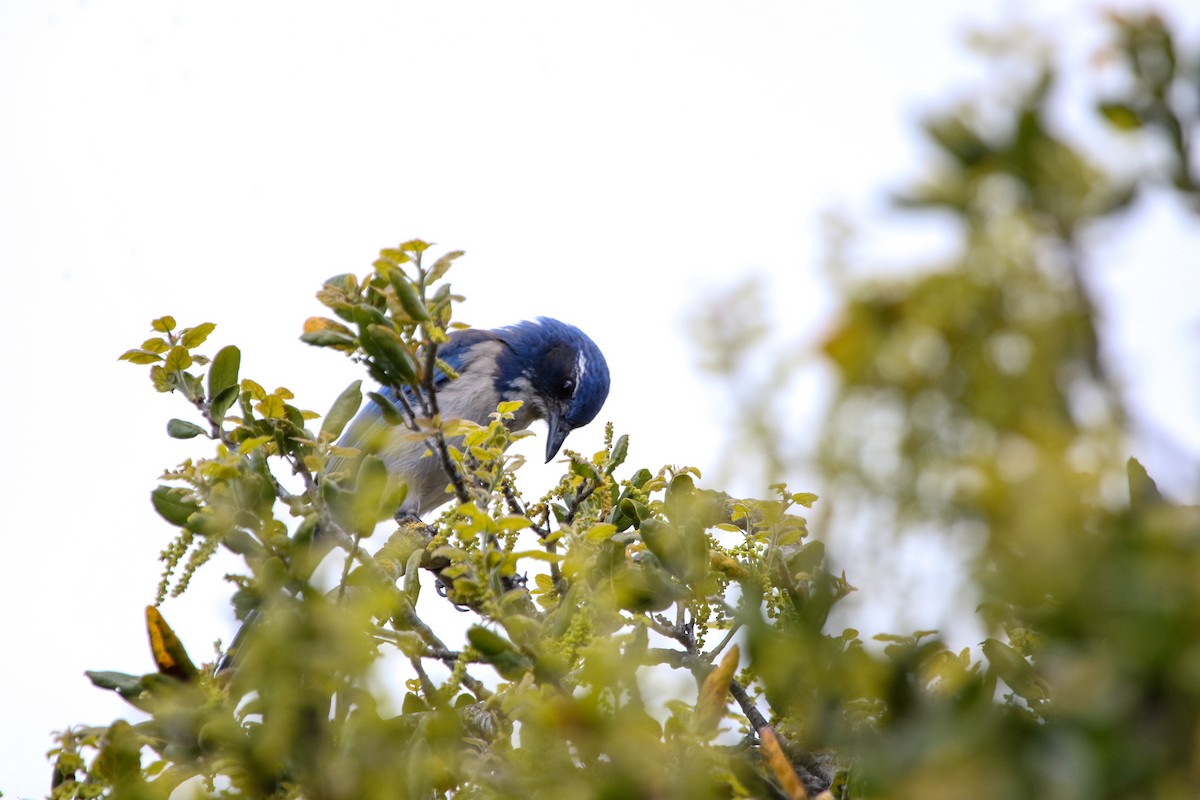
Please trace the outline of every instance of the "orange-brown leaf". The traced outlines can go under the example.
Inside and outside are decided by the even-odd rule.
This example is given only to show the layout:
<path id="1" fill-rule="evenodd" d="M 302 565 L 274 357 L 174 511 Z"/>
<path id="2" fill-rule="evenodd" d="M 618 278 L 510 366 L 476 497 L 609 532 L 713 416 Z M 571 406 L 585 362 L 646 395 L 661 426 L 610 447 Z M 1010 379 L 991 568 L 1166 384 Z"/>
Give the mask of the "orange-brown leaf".
<path id="1" fill-rule="evenodd" d="M 700 690 L 696 708 L 696 729 L 699 734 L 707 736 L 715 733 L 725 708 L 728 690 L 738 664 L 740 653 L 738 646 L 734 644 L 726 653 L 717 667 L 706 677 Z"/>
<path id="2" fill-rule="evenodd" d="M 759 730 L 762 751 L 768 764 L 784 792 L 790 800 L 808 800 L 808 795 L 791 764 L 783 752 L 773 731 L 770 727 L 764 727 Z"/>
<path id="3" fill-rule="evenodd" d="M 166 622 L 155 606 L 147 606 L 146 611 L 147 626 L 153 657 L 157 668 L 160 673 L 182 680 L 187 680 L 196 676 L 199 672 L 185 650 L 179 638 Z"/>

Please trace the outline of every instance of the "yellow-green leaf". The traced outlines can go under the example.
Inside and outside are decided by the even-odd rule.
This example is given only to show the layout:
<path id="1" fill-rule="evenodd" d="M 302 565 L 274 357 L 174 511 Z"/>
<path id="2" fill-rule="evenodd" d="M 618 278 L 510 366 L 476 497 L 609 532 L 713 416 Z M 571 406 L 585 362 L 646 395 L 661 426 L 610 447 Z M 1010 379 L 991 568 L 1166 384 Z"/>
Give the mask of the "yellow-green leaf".
<path id="1" fill-rule="evenodd" d="M 181 343 L 183 347 L 190 349 L 194 348 L 202 344 L 216 327 L 215 323 L 206 322 L 193 327 L 185 329 L 181 332 Z"/>
<path id="2" fill-rule="evenodd" d="M 527 517 L 518 515 L 510 515 L 497 520 L 497 527 L 500 532 L 507 532 L 523 530 L 531 526 L 531 522 Z"/>
<path id="3" fill-rule="evenodd" d="M 171 316 L 167 315 L 152 321 L 151 325 L 153 330 L 165 333 L 174 329 L 176 325 L 176 320 Z"/>
<path id="4" fill-rule="evenodd" d="M 152 337 L 143 342 L 142 349 L 154 353 L 161 353 L 165 352 L 170 348 L 170 344 L 165 340 L 159 337 Z"/>
<path id="5" fill-rule="evenodd" d="M 322 317 L 311 317 L 305 320 L 303 327 L 303 332 L 330 331 L 352 337 L 353 333 L 350 329 L 334 320 Z"/>
<path id="6" fill-rule="evenodd" d="M 398 246 L 400 251 L 406 253 L 413 253 L 418 254 L 422 253 L 429 248 L 431 244 L 419 239 L 413 239 L 402 243 Z"/>
<path id="7" fill-rule="evenodd" d="M 600 523 L 591 527 L 586 534 L 586 538 L 591 541 L 601 541 L 611 538 L 617 531 L 617 526 L 610 523 Z"/>
<path id="8" fill-rule="evenodd" d="M 438 280 L 443 277 L 452 265 L 453 261 L 465 254 L 464 251 L 459 250 L 447 253 L 437 259 L 430 269 L 429 273 L 426 277 L 427 284 Z"/>
<path id="9" fill-rule="evenodd" d="M 564 554 L 558 553 L 553 553 L 543 550 L 528 550 L 526 551 L 516 551 L 509 554 L 509 557 L 515 560 L 525 558 L 552 563 L 561 563 L 565 558 Z"/>
<path id="10" fill-rule="evenodd" d="M 268 396 L 265 390 L 261 385 L 250 379 L 243 379 L 241 383 L 241 388 L 243 392 L 249 393 L 252 399 L 261 400 Z"/>
<path id="11" fill-rule="evenodd" d="M 285 412 L 285 404 L 283 399 L 277 395 L 272 394 L 265 397 L 255 405 L 255 409 L 265 418 L 280 418 L 284 416 Z"/>
<path id="12" fill-rule="evenodd" d="M 161 356 L 154 353 L 139 349 L 131 349 L 124 352 L 118 359 L 123 360 L 139 365 L 152 364 L 163 360 Z"/>
<path id="13" fill-rule="evenodd" d="M 240 443 L 238 449 L 239 455 L 245 455 L 252 452 L 259 447 L 272 440 L 272 436 L 259 436 L 246 439 Z"/>
<path id="14" fill-rule="evenodd" d="M 815 501 L 819 499 L 817 495 L 812 493 L 796 493 L 791 495 L 791 501 L 806 508 L 811 508 Z"/>
<path id="15" fill-rule="evenodd" d="M 193 360 L 186 348 L 176 345 L 170 349 L 165 359 L 164 367 L 169 371 L 181 371 L 186 369 L 191 366 Z"/>
<path id="16" fill-rule="evenodd" d="M 385 248 L 380 251 L 381 258 L 395 265 L 403 264 L 412 260 L 407 254 L 396 248 Z"/>

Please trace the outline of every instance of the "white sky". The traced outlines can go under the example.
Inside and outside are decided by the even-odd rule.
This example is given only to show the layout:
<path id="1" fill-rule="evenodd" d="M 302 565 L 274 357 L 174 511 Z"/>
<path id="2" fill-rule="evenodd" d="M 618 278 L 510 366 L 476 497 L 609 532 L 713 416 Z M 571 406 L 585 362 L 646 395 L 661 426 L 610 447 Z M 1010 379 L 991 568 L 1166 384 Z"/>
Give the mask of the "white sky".
<path id="1" fill-rule="evenodd" d="M 981 74 L 960 43 L 967 25 L 1008 20 L 1000 1 L 917 0 L 904 3 L 516 2 L 310 4 L 291 2 L 7 2 L 0 4 L 0 309 L 7 329 L 0 341 L 0 421 L 6 425 L 0 480 L 6 550 L 0 569 L 6 655 L 0 659 L 0 789 L 10 798 L 47 792 L 49 730 L 129 715 L 125 703 L 85 681 L 83 669 L 149 670 L 142 614 L 159 578 L 158 551 L 173 535 L 147 502 L 160 470 L 205 449 L 165 438 L 166 419 L 188 414 L 183 400 L 153 392 L 144 369 L 117 362 L 115 356 L 146 338 L 149 319 L 170 312 L 184 325 L 216 321 L 210 352 L 230 342 L 243 348 L 243 376 L 294 390 L 300 406 L 322 412 L 357 373 L 346 360 L 297 342 L 302 319 L 322 312 L 312 295 L 330 274 L 368 271 L 378 249 L 415 236 L 469 252 L 452 274 L 456 290 L 468 296 L 459 318 L 485 328 L 545 314 L 578 324 L 600 344 L 613 370 L 613 390 L 602 416 L 632 436 L 631 464 L 691 463 L 711 472 L 724 437 L 723 398 L 697 372 L 684 325 L 689 308 L 746 275 L 762 275 L 782 324 L 779 343 L 819 331 L 829 300 L 818 281 L 821 213 L 833 208 L 868 222 L 881 216 L 880 193 L 912 176 L 918 154 L 913 121 Z M 1140 413 L 1163 436 L 1200 453 L 1200 277 L 1195 219 L 1161 201 L 1143 212 L 1143 227 L 1104 241 L 1103 297 Z M 218 565 L 163 611 L 199 660 L 234 629 Z M 1086 37 L 1096 6 L 1072 2 L 1036 12 L 1059 32 Z M 863 631 L 936 626 L 946 620 L 906 617 L 887 597 L 866 600 L 876 609 Z M 877 257 L 903 262 L 930 238 L 863 242 Z M 567 446 L 591 452 L 602 437 L 599 423 L 572 436 Z M 1179 0 L 1166 6 L 1197 31 L 1197 9 Z M 550 483 L 548 472 L 530 470 L 530 494 Z M 913 609 L 943 614 L 937 597 Z M 917 568 L 937 556 L 915 552 Z"/>

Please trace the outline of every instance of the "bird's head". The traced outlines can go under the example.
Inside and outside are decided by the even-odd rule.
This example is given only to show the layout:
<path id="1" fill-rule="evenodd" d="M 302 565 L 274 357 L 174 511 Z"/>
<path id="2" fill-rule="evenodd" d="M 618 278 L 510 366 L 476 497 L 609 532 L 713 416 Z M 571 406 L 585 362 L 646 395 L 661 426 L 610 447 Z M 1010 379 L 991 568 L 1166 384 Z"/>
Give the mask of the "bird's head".
<path id="1" fill-rule="evenodd" d="M 493 331 L 507 346 L 497 362 L 497 378 L 505 398 L 521 400 L 533 418 L 545 419 L 549 428 L 546 451 L 547 462 L 554 458 L 570 431 L 589 423 L 599 412 L 609 392 L 610 378 L 605 359 L 596 344 L 578 328 L 549 318 L 542 317 L 534 321 L 527 321 Z"/>

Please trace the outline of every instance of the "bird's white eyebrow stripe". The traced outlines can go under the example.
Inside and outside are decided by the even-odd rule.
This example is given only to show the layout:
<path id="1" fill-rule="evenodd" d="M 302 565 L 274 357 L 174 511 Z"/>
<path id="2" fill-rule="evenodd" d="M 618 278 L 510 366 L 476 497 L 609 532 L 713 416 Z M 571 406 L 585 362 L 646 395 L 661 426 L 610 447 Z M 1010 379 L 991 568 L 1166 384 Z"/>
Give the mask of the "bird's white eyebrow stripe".
<path id="1" fill-rule="evenodd" d="M 582 350 L 578 353 L 576 365 L 576 374 L 577 378 L 576 383 L 576 387 L 583 382 L 583 377 L 585 376 L 587 367 L 587 358 L 585 353 Z"/>

